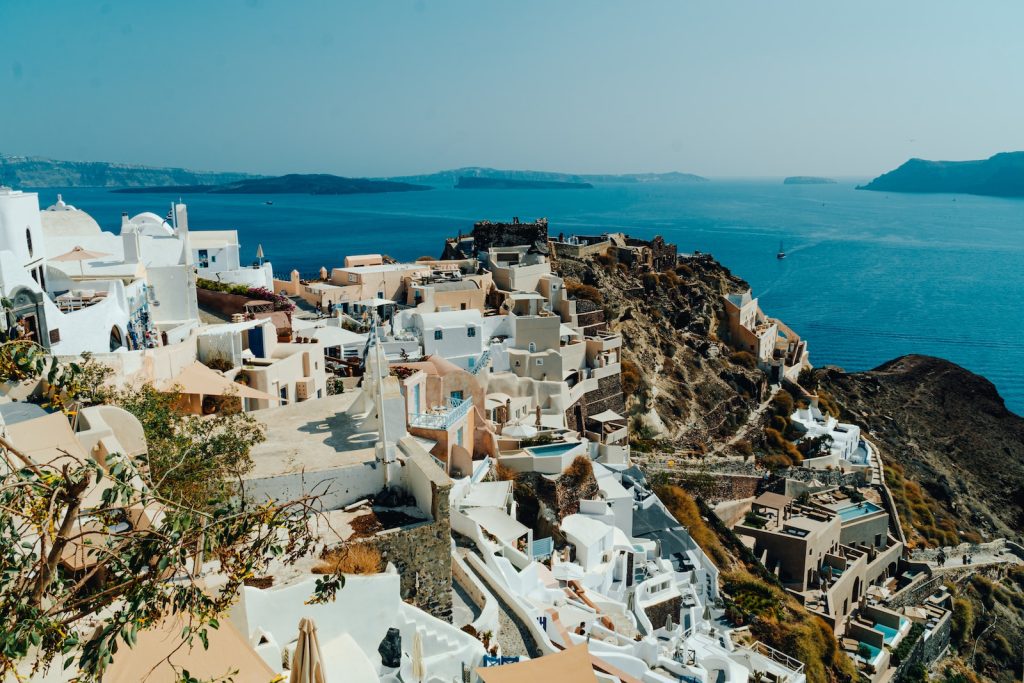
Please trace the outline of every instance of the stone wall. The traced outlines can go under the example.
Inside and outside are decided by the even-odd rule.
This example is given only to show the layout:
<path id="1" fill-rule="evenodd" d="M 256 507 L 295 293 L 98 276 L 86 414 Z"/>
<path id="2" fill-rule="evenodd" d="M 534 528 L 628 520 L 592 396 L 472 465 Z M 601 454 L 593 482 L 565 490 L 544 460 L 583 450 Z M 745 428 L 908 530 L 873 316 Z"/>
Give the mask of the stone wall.
<path id="1" fill-rule="evenodd" d="M 548 242 L 548 224 L 547 219 L 540 219 L 534 222 L 520 222 L 518 218 L 514 218 L 512 223 L 483 221 L 475 223 L 472 234 L 474 242 L 474 248 L 479 253 L 485 253 L 490 247 L 505 247 L 529 245 Z"/>
<path id="2" fill-rule="evenodd" d="M 383 532 L 362 542 L 374 546 L 380 553 L 383 561 L 394 563 L 401 576 L 401 595 L 404 600 L 445 621 L 450 622 L 452 609 L 451 576 L 450 525 L 446 501 L 443 519 Z"/>
<path id="3" fill-rule="evenodd" d="M 585 394 L 582 400 L 585 402 L 584 419 L 588 417 L 610 409 L 621 415 L 625 415 L 625 403 L 622 391 L 621 376 L 617 374 L 598 379 L 598 388 Z"/>
<path id="4" fill-rule="evenodd" d="M 891 680 L 896 683 L 904 680 L 916 665 L 921 665 L 927 668 L 941 657 L 949 646 L 951 630 L 951 615 L 947 613 L 926 639 L 923 633 L 917 640 L 905 658 L 897 664 Z"/>
<path id="5" fill-rule="evenodd" d="M 425 486 L 429 484 L 430 496 L 429 509 L 430 521 L 385 531 L 360 542 L 370 544 L 380 552 L 383 561 L 394 563 L 401 575 L 401 595 L 404 600 L 445 621 L 451 621 L 452 602 L 451 587 L 452 577 L 450 509 L 449 494 L 453 482 L 426 456 L 417 454 L 405 467 L 419 470 L 425 478 L 417 480 L 417 485 L 422 485 L 425 499 Z M 416 505 L 422 509 L 428 505 L 418 500 Z"/>
<path id="6" fill-rule="evenodd" d="M 662 602 L 644 608 L 644 612 L 650 620 L 652 625 L 656 629 L 661 628 L 665 626 L 670 617 L 674 624 L 678 625 L 682 603 L 682 596 L 676 596 Z"/>

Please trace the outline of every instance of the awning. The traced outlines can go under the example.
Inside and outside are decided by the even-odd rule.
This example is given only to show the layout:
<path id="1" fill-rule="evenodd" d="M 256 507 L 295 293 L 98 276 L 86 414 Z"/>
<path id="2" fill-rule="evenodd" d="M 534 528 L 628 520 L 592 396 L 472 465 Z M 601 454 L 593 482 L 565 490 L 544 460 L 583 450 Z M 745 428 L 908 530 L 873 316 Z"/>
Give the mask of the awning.
<path id="1" fill-rule="evenodd" d="M 316 339 L 327 347 L 358 345 L 366 345 L 367 334 L 360 334 L 338 327 L 330 326 L 324 327 L 309 328 L 301 330 L 301 336 Z"/>
<path id="2" fill-rule="evenodd" d="M 580 332 L 564 324 L 560 324 L 559 335 L 560 337 L 569 336 L 580 336 Z"/>
<path id="3" fill-rule="evenodd" d="M 589 416 L 589 419 L 599 422 L 621 421 L 626 419 L 609 409 L 597 414 L 598 415 Z"/>
<path id="4" fill-rule="evenodd" d="M 580 643 L 558 652 L 534 659 L 493 667 L 479 668 L 475 671 L 485 683 L 524 683 L 532 681 L 556 681 L 560 683 L 596 683 L 597 680 L 587 645 Z"/>
<path id="5" fill-rule="evenodd" d="M 181 679 L 180 670 L 188 670 L 191 675 L 201 680 L 218 679 L 228 676 L 237 681 L 273 681 L 279 674 L 270 668 L 227 619 L 222 619 L 218 629 L 207 628 L 209 648 L 205 648 L 197 637 L 192 644 L 184 643 L 181 633 L 186 622 L 177 618 L 165 618 L 153 627 L 139 632 L 136 646 L 121 648 L 103 676 L 104 683 L 175 683 Z"/>
<path id="6" fill-rule="evenodd" d="M 374 307 L 374 308 L 385 305 L 392 305 L 397 303 L 392 300 L 374 297 L 374 298 L 360 300 L 353 302 L 355 305 L 363 307 Z"/>
<path id="7" fill-rule="evenodd" d="M 60 412 L 54 412 L 35 418 L 6 425 L 8 439 L 24 453 L 40 464 L 45 464 L 66 459 L 70 456 L 84 462 L 89 458 L 70 425 L 67 416 Z M 57 462 L 53 466 L 59 471 L 61 463 Z"/>
<path id="8" fill-rule="evenodd" d="M 239 383 L 234 382 L 218 372 L 197 361 L 185 368 L 171 381 L 164 385 L 163 391 L 177 391 L 184 394 L 194 394 L 212 396 L 218 396 L 231 395 L 240 398 L 267 400 L 277 400 L 273 396 Z"/>
<path id="9" fill-rule="evenodd" d="M 529 528 L 515 520 L 500 509 L 488 507 L 472 508 L 466 511 L 467 516 L 496 538 L 507 543 L 511 543 L 517 539 L 524 536 L 529 532 Z"/>

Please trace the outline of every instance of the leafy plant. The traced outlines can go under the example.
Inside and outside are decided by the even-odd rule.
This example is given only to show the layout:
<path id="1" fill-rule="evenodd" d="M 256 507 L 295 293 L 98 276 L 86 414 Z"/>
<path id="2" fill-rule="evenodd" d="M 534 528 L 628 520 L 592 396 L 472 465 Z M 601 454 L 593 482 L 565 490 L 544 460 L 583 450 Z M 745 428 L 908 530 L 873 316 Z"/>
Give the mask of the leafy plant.
<path id="1" fill-rule="evenodd" d="M 187 625 L 181 636 L 188 642 L 198 639 L 205 647 L 209 629 L 216 629 L 247 578 L 265 573 L 272 560 L 289 564 L 312 551 L 316 540 L 307 519 L 318 511 L 315 498 L 257 504 L 224 493 L 219 484 L 206 482 L 175 486 L 169 482 L 220 476 L 220 470 L 190 467 L 200 459 L 244 464 L 243 450 L 253 434 L 222 434 L 223 424 L 207 432 L 179 418 L 150 390 L 139 399 L 147 434 L 154 438 L 155 458 L 132 463 L 123 454 L 108 454 L 103 461 L 62 453 L 49 460 L 39 460 L 0 436 L 0 565 L 0 678 L 7 680 L 23 662 L 35 675 L 63 654 L 67 666 L 78 665 L 80 681 L 98 681 L 121 648 L 134 646 L 139 632 L 178 614 Z M 40 365 L 37 354 L 19 362 L 17 351 L 27 348 L 14 341 L 0 347 L 0 383 L 34 379 L 45 368 L 49 385 L 62 387 L 44 399 L 66 408 L 89 400 L 88 372 L 48 360 Z M 318 581 L 311 601 L 329 601 L 344 584 L 341 575 L 326 575 Z M 217 586 L 203 585 L 195 569 L 205 559 L 218 562 L 221 577 Z M 161 451 L 179 456 L 182 464 L 159 465 Z"/>

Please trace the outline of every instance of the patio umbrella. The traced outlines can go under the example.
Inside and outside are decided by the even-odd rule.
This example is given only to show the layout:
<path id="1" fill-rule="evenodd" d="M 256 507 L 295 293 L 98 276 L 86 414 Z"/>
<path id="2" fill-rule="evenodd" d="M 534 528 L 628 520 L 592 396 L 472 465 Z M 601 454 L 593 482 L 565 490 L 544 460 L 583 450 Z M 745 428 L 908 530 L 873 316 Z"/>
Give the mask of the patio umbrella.
<path id="1" fill-rule="evenodd" d="M 291 662 L 289 683 L 326 683 L 326 678 L 323 667 L 319 642 L 316 628 L 312 620 L 304 617 L 299 621 L 299 633 L 294 655 Z"/>
<path id="2" fill-rule="evenodd" d="M 67 262 L 79 261 L 80 265 L 80 275 L 84 276 L 84 267 L 83 262 L 87 260 L 93 260 L 108 256 L 111 254 L 88 250 L 80 246 L 75 246 L 73 249 L 65 253 L 49 259 L 50 261 Z"/>
<path id="3" fill-rule="evenodd" d="M 411 657 L 411 674 L 414 680 L 418 683 L 424 680 L 426 673 L 425 668 L 422 637 L 420 631 L 417 629 L 414 634 Z"/>

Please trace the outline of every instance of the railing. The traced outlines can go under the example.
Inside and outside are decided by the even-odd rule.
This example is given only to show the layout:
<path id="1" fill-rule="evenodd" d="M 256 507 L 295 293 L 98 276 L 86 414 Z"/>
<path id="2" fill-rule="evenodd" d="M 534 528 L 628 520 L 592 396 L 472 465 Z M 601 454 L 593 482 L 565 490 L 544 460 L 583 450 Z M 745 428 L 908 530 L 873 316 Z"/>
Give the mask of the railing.
<path id="1" fill-rule="evenodd" d="M 431 429 L 441 429 L 446 430 L 466 415 L 472 406 L 472 399 L 468 398 L 464 400 L 448 398 L 446 407 L 437 412 L 411 414 L 408 421 L 409 426 Z"/>
<path id="2" fill-rule="evenodd" d="M 489 364 L 491 355 L 489 350 L 487 348 L 475 362 L 474 367 L 469 371 L 472 375 L 476 375 L 485 367 Z"/>
<path id="3" fill-rule="evenodd" d="M 759 654 L 763 655 L 793 671 L 798 674 L 802 672 L 804 668 L 804 664 L 798 660 L 775 649 L 760 641 L 755 641 L 751 649 Z"/>

